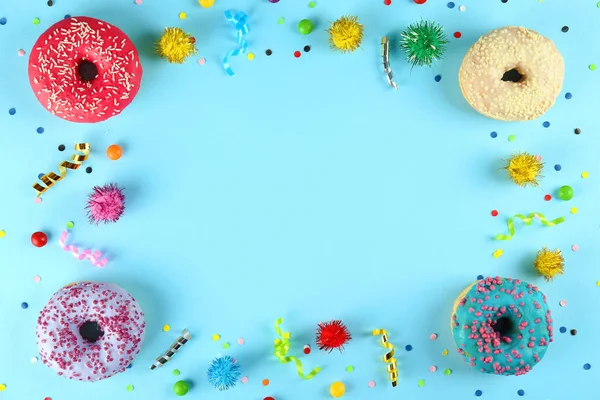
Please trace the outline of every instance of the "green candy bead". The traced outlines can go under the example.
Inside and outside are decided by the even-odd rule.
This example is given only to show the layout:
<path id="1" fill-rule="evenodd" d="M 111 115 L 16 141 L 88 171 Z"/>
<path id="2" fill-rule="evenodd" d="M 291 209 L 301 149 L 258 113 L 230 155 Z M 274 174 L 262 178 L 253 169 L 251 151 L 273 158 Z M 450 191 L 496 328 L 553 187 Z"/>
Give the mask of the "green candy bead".
<path id="1" fill-rule="evenodd" d="M 313 23 L 309 20 L 308 19 L 304 19 L 299 22 L 298 26 L 298 30 L 301 34 L 306 35 L 310 34 L 313 31 L 314 27 Z"/>
<path id="2" fill-rule="evenodd" d="M 569 186 L 565 185 L 565 186 L 560 187 L 558 191 L 558 197 L 562 200 L 567 201 L 572 199 L 574 195 L 574 193 L 573 189 Z"/>
<path id="3" fill-rule="evenodd" d="M 183 396 L 187 394 L 189 390 L 189 385 L 186 381 L 182 380 L 175 383 L 173 389 L 176 395 L 179 396 Z"/>

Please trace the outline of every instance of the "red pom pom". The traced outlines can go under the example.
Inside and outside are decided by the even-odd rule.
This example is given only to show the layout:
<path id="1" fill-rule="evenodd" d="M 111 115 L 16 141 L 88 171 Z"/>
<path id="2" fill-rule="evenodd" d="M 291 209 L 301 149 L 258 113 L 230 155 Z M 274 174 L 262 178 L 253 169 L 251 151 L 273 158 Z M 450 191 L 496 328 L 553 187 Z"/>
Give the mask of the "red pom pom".
<path id="1" fill-rule="evenodd" d="M 346 326 L 339 320 L 332 320 L 332 321 L 321 323 L 318 326 L 316 338 L 316 343 L 320 350 L 325 350 L 330 352 L 336 349 L 343 350 L 345 344 L 351 341 L 351 336 Z"/>

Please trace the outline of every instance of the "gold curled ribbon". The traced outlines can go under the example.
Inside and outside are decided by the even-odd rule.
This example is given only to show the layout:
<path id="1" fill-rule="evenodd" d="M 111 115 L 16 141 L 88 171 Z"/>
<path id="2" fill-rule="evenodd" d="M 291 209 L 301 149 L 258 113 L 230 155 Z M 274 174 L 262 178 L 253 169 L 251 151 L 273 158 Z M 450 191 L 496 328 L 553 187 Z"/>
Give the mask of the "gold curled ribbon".
<path id="1" fill-rule="evenodd" d="M 550 221 L 549 222 L 543 214 L 534 212 L 527 216 L 520 214 L 516 214 L 508 220 L 508 224 L 509 235 L 497 234 L 495 238 L 497 240 L 511 240 L 515 233 L 514 224 L 513 220 L 518 219 L 522 220 L 527 227 L 532 224 L 533 220 L 537 217 L 544 226 L 551 227 L 560 224 L 564 222 L 564 217 L 560 217 Z"/>
<path id="2" fill-rule="evenodd" d="M 75 146 L 75 150 L 84 154 L 73 154 L 71 162 L 67 161 L 61 162 L 58 167 L 59 168 L 60 176 L 52 172 L 43 175 L 39 178 L 46 186 L 36 182 L 32 187 L 38 192 L 37 197 L 39 197 L 57 182 L 66 177 L 67 173 L 67 169 L 74 170 L 78 169 L 84 161 L 88 159 L 91 147 L 89 143 L 77 143 Z"/>
<path id="3" fill-rule="evenodd" d="M 398 374 L 397 361 L 394 357 L 394 345 L 388 341 L 387 331 L 383 329 L 377 329 L 372 331 L 372 335 L 375 336 L 381 335 L 381 345 L 390 351 L 382 357 L 382 358 L 385 363 L 389 363 L 387 367 L 388 374 L 393 387 L 396 387 L 397 385 Z"/>
<path id="4" fill-rule="evenodd" d="M 294 362 L 296 366 L 297 372 L 302 379 L 309 380 L 316 376 L 322 369 L 318 367 L 314 368 L 308 375 L 304 375 L 302 364 L 300 360 L 293 356 L 286 356 L 291 346 L 289 332 L 284 333 L 280 327 L 283 322 L 283 318 L 277 318 L 275 325 L 276 332 L 279 338 L 275 339 L 275 349 L 274 354 L 279 361 L 283 364 L 290 362 Z"/>

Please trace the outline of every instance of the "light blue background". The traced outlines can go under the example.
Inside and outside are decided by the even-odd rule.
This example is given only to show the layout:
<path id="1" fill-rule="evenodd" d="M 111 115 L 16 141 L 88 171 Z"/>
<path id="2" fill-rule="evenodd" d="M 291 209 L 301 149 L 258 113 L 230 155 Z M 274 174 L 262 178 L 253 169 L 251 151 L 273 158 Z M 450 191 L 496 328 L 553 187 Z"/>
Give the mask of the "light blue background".
<path id="1" fill-rule="evenodd" d="M 444 1 L 431 0 L 421 7 L 408 0 L 395 0 L 389 8 L 378 0 L 321 0 L 313 10 L 306 0 L 258 1 L 218 0 L 212 9 L 202 9 L 195 0 L 147 1 L 138 6 L 128 0 L 58 1 L 50 9 L 44 1 L 1 1 L 0 15 L 9 21 L 0 28 L 0 228 L 8 233 L 0 241 L 0 382 L 7 385 L 1 400 L 172 399 L 175 367 L 195 385 L 186 398 L 197 399 L 307 400 L 329 399 L 328 386 L 338 379 L 347 385 L 346 399 L 469 399 L 479 389 L 487 400 L 516 399 L 521 388 L 525 399 L 594 399 L 600 366 L 597 328 L 599 210 L 598 205 L 598 72 L 589 71 L 588 64 L 599 61 L 598 9 L 594 0 L 509 0 L 465 0 L 450 10 Z M 65 14 L 95 16 L 118 26 L 132 38 L 141 53 L 144 70 L 143 85 L 134 103 L 119 116 L 98 125 L 70 124 L 47 113 L 34 98 L 27 79 L 27 58 L 36 37 Z M 95 384 L 68 381 L 29 359 L 37 354 L 35 331 L 37 315 L 52 294 L 65 284 L 78 280 L 113 281 L 132 293 L 145 311 L 148 324 L 145 345 L 130 371 Z M 453 298 L 480 274 L 522 278 L 536 284 L 547 294 L 555 321 L 555 339 L 542 363 L 524 378 L 485 376 L 468 368 L 455 353 L 448 325 Z M 486 119 L 467 106 L 457 84 L 458 67 L 469 46 L 483 33 L 505 25 L 525 25 L 553 39 L 566 61 L 564 88 L 554 108 L 538 121 L 508 124 Z M 395 44 L 403 27 L 423 16 L 441 22 L 452 39 L 445 59 L 432 68 L 410 69 L 395 46 L 390 59 L 399 87 L 398 93 L 387 87 L 380 60 L 380 36 L 389 35 Z M 113 181 L 127 187 L 127 212 L 115 226 L 88 226 L 83 208 L 91 187 Z M 31 186 L 40 172 L 56 171 L 56 164 L 70 156 L 73 144 L 83 141 L 92 143 L 91 175 L 80 169 L 52 188 L 37 206 Z M 541 188 L 519 189 L 500 171 L 502 160 L 518 149 L 542 155 L 547 167 Z M 282 316 L 294 342 L 292 354 L 301 355 L 304 344 L 313 343 L 313 353 L 302 358 L 307 369 L 320 365 L 325 370 L 312 381 L 301 381 L 290 364 L 282 365 L 272 356 L 275 319 Z M 170 65 L 153 54 L 153 43 L 167 26 L 179 26 L 196 37 L 199 54 L 184 65 Z M 329 49 L 326 30 L 328 23 L 345 14 L 358 15 L 366 30 L 361 50 L 346 56 Z M 212 389 L 204 377 L 210 360 L 221 352 L 238 357 L 249 382 L 223 394 Z M 232 58 L 235 77 L 226 77 L 219 62 L 235 44 L 234 30 L 222 16 L 226 7 L 248 12 L 251 31 L 247 38 L 255 59 Z M 317 322 L 339 318 L 346 322 L 354 338 L 344 353 L 320 354 L 313 342 Z M 111 261 L 102 271 L 61 251 L 56 241 L 67 221 L 75 221 L 74 242 L 104 250 Z M 567 273 L 549 285 L 533 273 L 532 260 L 543 245 L 564 250 Z M 507 216 L 535 211 L 567 220 L 556 228 L 516 224 L 517 234 L 511 242 L 494 242 L 493 235 L 506 231 Z M 400 370 L 399 386 L 392 389 L 380 357 L 385 352 L 369 330 L 385 327 L 396 347 Z M 148 368 L 186 326 L 195 336 L 168 365 L 152 373 Z M 577 193 L 570 203 L 542 198 L 566 183 Z M 51 235 L 51 243 L 40 250 L 30 245 L 29 236 L 40 229 Z M 294 27 L 301 18 L 311 18 L 317 25 L 311 36 L 300 36 Z M 124 146 L 124 157 L 115 163 L 103 154 L 112 142 Z M 296 60 L 293 52 L 311 44 L 313 50 Z M 577 337 L 557 332 L 561 326 L 578 329 Z M 500 259 L 491 256 L 498 247 L 505 251 Z M 222 336 L 220 343 L 210 340 L 214 332 Z M 205 67 L 197 64 L 199 56 L 208 59 Z M 184 10 L 189 17 L 182 22 L 177 15 Z M 590 172 L 590 179 L 580 179 L 582 170 Z M 57 145 L 65 144 L 69 150 L 60 154 Z M 162 332 L 163 324 L 171 324 L 172 332 Z M 266 377 L 272 382 L 265 389 L 260 382 Z M 578 215 L 568 213 L 571 206 L 579 207 Z M 223 351 L 224 340 L 233 346 Z"/>

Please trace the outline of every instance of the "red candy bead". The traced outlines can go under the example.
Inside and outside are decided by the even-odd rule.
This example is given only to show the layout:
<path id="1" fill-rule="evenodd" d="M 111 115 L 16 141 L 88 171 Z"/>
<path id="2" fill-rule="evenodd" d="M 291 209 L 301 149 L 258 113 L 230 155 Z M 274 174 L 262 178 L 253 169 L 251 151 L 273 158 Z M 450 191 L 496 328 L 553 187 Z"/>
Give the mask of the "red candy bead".
<path id="1" fill-rule="evenodd" d="M 264 400 L 276 400 L 274 398 L 269 396 L 270 397 L 265 397 Z"/>
<path id="2" fill-rule="evenodd" d="M 417 4 L 423 4 L 428 0 L 415 0 L 413 1 Z"/>
<path id="3" fill-rule="evenodd" d="M 454 37 L 457 38 L 461 38 L 462 35 L 460 31 L 459 33 L 458 31 L 454 33 Z"/>
<path id="4" fill-rule="evenodd" d="M 552 196 L 548 194 L 544 196 L 544 198 L 546 201 L 550 201 L 552 198 Z"/>
<path id="5" fill-rule="evenodd" d="M 492 216 L 494 217 L 498 216 L 498 211 L 496 210 L 492 210 L 491 213 Z"/>
<path id="6" fill-rule="evenodd" d="M 46 245 L 48 241 L 48 239 L 47 235 L 43 232 L 35 232 L 31 237 L 31 241 L 34 246 L 40 248 Z"/>
<path id="7" fill-rule="evenodd" d="M 295 57 L 298 58 L 301 56 L 301 52 L 299 51 L 295 51 L 294 54 Z"/>
<path id="8" fill-rule="evenodd" d="M 391 5 L 392 1 L 393 0 L 384 0 L 384 4 L 387 6 Z"/>

